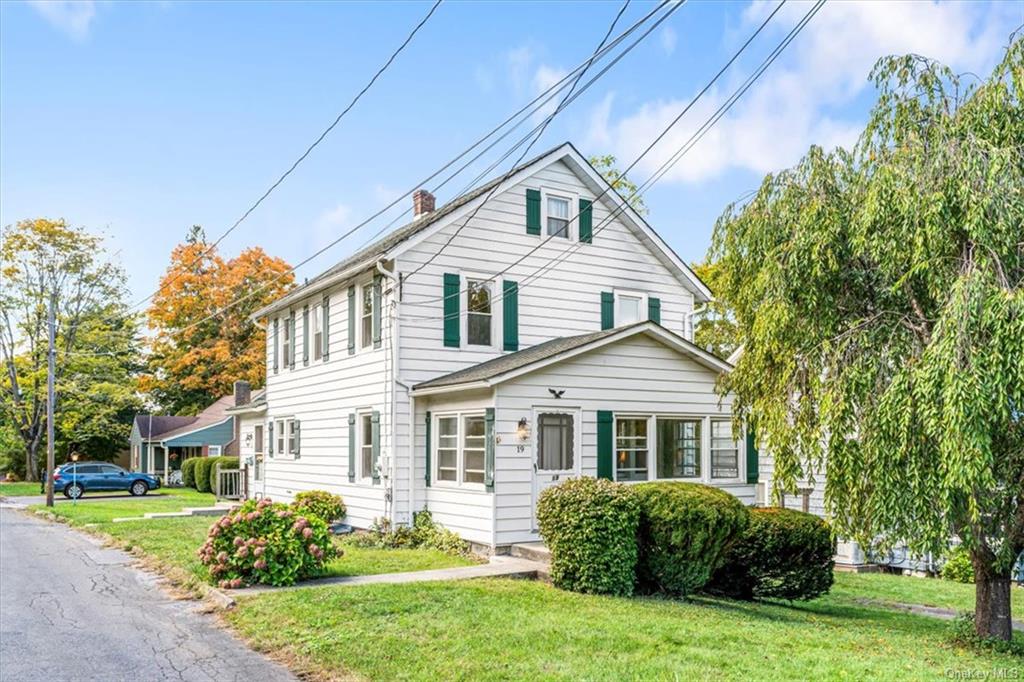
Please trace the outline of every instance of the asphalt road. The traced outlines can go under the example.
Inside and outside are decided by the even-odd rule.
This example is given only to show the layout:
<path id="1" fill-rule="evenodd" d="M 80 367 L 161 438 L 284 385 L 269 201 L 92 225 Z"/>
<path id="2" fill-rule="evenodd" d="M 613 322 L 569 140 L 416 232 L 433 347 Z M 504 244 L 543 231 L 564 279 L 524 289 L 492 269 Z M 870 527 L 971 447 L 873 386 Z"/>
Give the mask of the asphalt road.
<path id="1" fill-rule="evenodd" d="M 131 557 L 121 551 L 104 548 L 95 540 L 65 526 L 46 522 L 0 504 L 0 682 L 26 682 L 58 680 L 108 682 L 161 680 L 270 682 L 296 679 L 283 668 L 254 652 L 215 623 L 214 617 L 196 612 L 197 603 L 172 599 L 160 588 L 155 577 L 130 566 Z"/>

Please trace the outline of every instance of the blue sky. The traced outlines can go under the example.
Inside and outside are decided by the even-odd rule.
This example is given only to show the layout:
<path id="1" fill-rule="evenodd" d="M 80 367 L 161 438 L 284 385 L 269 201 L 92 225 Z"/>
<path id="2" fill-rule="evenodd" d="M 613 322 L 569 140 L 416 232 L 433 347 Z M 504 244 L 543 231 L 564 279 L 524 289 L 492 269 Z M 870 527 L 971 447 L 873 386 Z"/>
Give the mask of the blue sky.
<path id="1" fill-rule="evenodd" d="M 108 246 L 128 271 L 133 301 L 152 293 L 171 249 L 193 224 L 202 224 L 211 238 L 218 236 L 277 178 L 348 102 L 430 7 L 423 3 L 227 3 L 0 2 L 0 225 L 36 216 L 60 217 L 109 235 Z M 408 189 L 590 54 L 620 7 L 619 3 L 463 3 L 446 1 L 393 66 L 315 152 L 221 247 L 228 256 L 253 243 L 295 264 Z M 794 164 L 810 144 L 849 144 L 863 125 L 873 94 L 865 79 L 874 61 L 883 54 L 915 52 L 938 58 L 958 70 L 986 74 L 997 61 L 1011 31 L 1024 21 L 1024 1 L 987 3 L 829 3 L 764 77 L 691 153 L 647 195 L 651 223 L 686 260 L 700 260 L 706 251 L 714 221 L 727 203 L 756 187 L 764 173 Z M 775 2 L 689 2 L 552 123 L 536 151 L 570 139 L 586 154 L 615 154 L 625 166 L 721 66 L 771 9 Z M 790 1 L 735 66 L 632 176 L 641 182 L 731 93 L 811 5 Z M 357 247 L 384 223 L 376 222 L 300 270 L 298 277 L 312 276 Z M 654 5 L 634 1 L 619 26 L 628 26 Z M 467 173 L 438 193 L 442 202 L 473 177 Z"/>

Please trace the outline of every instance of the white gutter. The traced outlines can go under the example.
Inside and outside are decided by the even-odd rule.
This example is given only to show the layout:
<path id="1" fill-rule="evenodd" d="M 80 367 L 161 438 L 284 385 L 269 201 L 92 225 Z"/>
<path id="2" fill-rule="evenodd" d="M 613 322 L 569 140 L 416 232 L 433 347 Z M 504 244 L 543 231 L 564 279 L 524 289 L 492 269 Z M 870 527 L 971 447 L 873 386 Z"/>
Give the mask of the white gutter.
<path id="1" fill-rule="evenodd" d="M 249 317 L 250 322 L 255 322 L 278 309 L 286 307 L 298 300 L 315 294 L 339 282 L 349 279 L 365 270 L 370 261 L 364 261 L 339 272 L 307 285 L 302 285 L 293 291 L 252 313 Z"/>

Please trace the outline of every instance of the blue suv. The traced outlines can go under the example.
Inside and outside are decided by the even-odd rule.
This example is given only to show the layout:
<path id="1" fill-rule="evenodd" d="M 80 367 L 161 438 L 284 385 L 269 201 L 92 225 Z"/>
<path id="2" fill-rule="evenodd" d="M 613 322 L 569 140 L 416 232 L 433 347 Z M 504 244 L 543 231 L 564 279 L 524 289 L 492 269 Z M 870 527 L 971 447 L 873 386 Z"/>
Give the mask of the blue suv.
<path id="1" fill-rule="evenodd" d="M 99 462 L 76 462 L 62 465 L 56 469 L 53 475 L 55 492 L 62 492 L 69 499 L 78 499 L 87 491 L 128 491 L 134 496 L 144 495 L 150 490 L 160 488 L 160 481 L 157 477 L 142 473 L 128 471 L 114 464 Z"/>

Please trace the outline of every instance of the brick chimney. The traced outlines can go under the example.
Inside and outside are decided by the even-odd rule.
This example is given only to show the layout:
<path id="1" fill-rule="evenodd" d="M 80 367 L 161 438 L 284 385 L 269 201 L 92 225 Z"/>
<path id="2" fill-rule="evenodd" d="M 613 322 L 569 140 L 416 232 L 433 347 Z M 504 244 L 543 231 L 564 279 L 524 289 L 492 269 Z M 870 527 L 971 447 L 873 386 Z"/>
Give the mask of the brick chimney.
<path id="1" fill-rule="evenodd" d="M 239 380 L 234 382 L 233 386 L 234 392 L 234 406 L 240 406 L 249 403 L 251 400 L 251 387 L 249 381 Z"/>
<path id="2" fill-rule="evenodd" d="M 418 189 L 413 194 L 414 218 L 418 218 L 435 210 L 435 198 L 433 194 L 426 190 L 422 189 Z"/>

